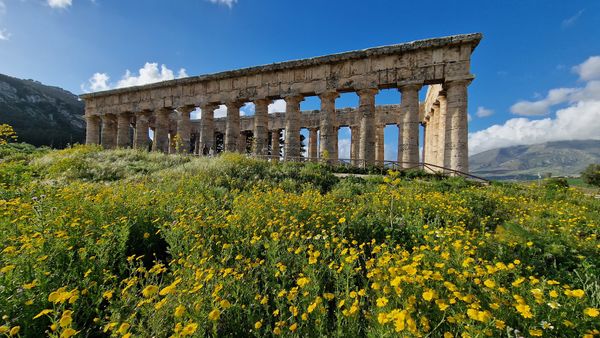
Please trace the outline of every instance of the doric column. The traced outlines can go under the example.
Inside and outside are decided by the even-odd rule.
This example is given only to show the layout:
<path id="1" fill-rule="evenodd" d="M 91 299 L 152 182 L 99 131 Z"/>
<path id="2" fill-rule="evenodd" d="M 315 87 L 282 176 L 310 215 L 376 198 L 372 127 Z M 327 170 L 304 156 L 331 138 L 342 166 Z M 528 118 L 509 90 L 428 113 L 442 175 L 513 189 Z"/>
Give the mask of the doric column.
<path id="1" fill-rule="evenodd" d="M 445 167 L 449 167 L 450 163 L 450 158 L 449 143 L 446 141 L 449 140 L 449 129 L 447 128 L 448 124 L 447 104 L 446 95 L 445 91 L 441 91 L 438 97 L 439 105 L 438 139 L 437 144 L 438 144 L 437 163 L 440 166 Z"/>
<path id="2" fill-rule="evenodd" d="M 468 126 L 467 103 L 467 88 L 472 79 L 460 79 L 462 80 L 447 81 L 445 84 L 447 95 L 447 114 L 449 115 L 450 123 L 450 167 L 451 169 L 467 173 L 469 171 L 468 162 Z"/>
<path id="3" fill-rule="evenodd" d="M 418 93 L 423 84 L 407 84 L 399 87 L 401 94 L 401 102 L 402 110 L 404 114 L 402 122 L 399 128 L 398 161 L 404 162 L 402 164 L 402 168 L 408 168 L 416 166 L 419 162 L 419 98 Z"/>
<path id="4" fill-rule="evenodd" d="M 245 131 L 241 131 L 240 134 L 238 141 L 238 152 L 243 153 L 241 154 L 246 154 L 247 148 L 247 143 L 248 135 Z"/>
<path id="5" fill-rule="evenodd" d="M 237 152 L 239 147 L 238 141 L 240 137 L 240 114 L 239 110 L 243 103 L 238 101 L 234 101 L 226 103 L 227 109 L 226 125 L 225 138 L 224 144 L 225 151 L 233 152 Z"/>
<path id="6" fill-rule="evenodd" d="M 188 105 L 186 106 L 180 107 L 177 109 L 180 115 L 178 120 L 177 127 L 177 133 L 179 140 L 181 143 L 179 146 L 179 152 L 184 153 L 189 153 L 191 149 L 191 125 L 190 116 L 191 112 L 195 110 L 195 106 Z"/>
<path id="7" fill-rule="evenodd" d="M 360 147 L 360 126 L 358 125 L 352 125 L 350 126 L 351 134 L 351 146 L 350 153 L 351 163 L 356 166 L 360 165 L 359 159 Z"/>
<path id="8" fill-rule="evenodd" d="M 272 159 L 277 160 L 280 158 L 280 130 L 278 129 L 274 129 L 271 133 L 271 155 Z"/>
<path id="9" fill-rule="evenodd" d="M 102 116 L 102 124 L 101 143 L 104 149 L 111 149 L 115 148 L 116 144 L 117 129 L 116 122 L 116 116 L 112 114 L 106 114 Z"/>
<path id="10" fill-rule="evenodd" d="M 268 106 L 271 101 L 267 99 L 258 99 L 254 101 L 255 106 L 254 125 L 254 135 L 253 153 L 256 155 L 266 155 L 268 151 Z"/>
<path id="11" fill-rule="evenodd" d="M 375 96 L 379 90 L 376 89 L 363 89 L 356 92 L 359 96 L 359 109 L 358 114 L 361 120 L 360 127 L 360 135 L 359 157 L 361 160 L 363 166 L 373 165 L 375 160 L 375 131 L 376 127 L 375 122 Z"/>
<path id="12" fill-rule="evenodd" d="M 149 112 L 143 111 L 135 114 L 136 116 L 135 131 L 134 148 L 142 150 L 147 150 L 149 142 L 149 134 L 148 132 L 149 128 L 148 124 L 149 120 Z"/>
<path id="13" fill-rule="evenodd" d="M 128 111 L 125 113 L 121 113 L 117 115 L 117 147 L 122 148 L 127 148 L 131 147 L 130 127 L 131 115 Z"/>
<path id="14" fill-rule="evenodd" d="M 199 142 L 198 147 L 198 155 L 205 155 L 209 154 L 211 147 L 216 152 L 215 141 L 214 118 L 214 111 L 218 106 L 215 104 L 206 104 L 201 107 L 200 134 Z"/>
<path id="15" fill-rule="evenodd" d="M 86 144 L 99 144 L 100 132 L 100 118 L 95 115 L 86 115 Z"/>
<path id="16" fill-rule="evenodd" d="M 293 159 L 301 156 L 300 131 L 300 103 L 303 99 L 303 96 L 299 95 L 292 95 L 284 98 L 286 102 L 286 109 L 285 120 L 286 124 L 285 133 L 284 155 L 286 159 L 290 158 Z"/>
<path id="17" fill-rule="evenodd" d="M 335 91 L 328 91 L 320 94 L 319 97 L 321 101 L 320 118 L 320 151 L 319 158 L 326 161 L 331 164 L 337 160 L 337 139 L 338 135 L 337 130 L 337 119 L 335 105 L 335 99 L 339 97 L 339 93 Z"/>
<path id="18" fill-rule="evenodd" d="M 385 156 L 384 149 L 384 136 L 385 126 L 379 125 L 376 127 L 375 146 L 375 156 L 376 164 L 380 166 L 383 166 L 384 162 L 384 154 Z"/>
<path id="19" fill-rule="evenodd" d="M 429 119 L 428 121 L 423 124 L 423 143 L 421 157 L 423 163 L 429 163 L 430 155 L 429 156 L 430 148 L 430 135 L 429 130 L 431 126 L 430 121 Z M 424 166 L 423 169 L 425 169 Z"/>
<path id="20" fill-rule="evenodd" d="M 439 165 L 438 161 L 439 145 L 438 140 L 439 142 L 439 119 L 440 115 L 439 106 L 439 102 L 433 105 L 434 111 L 431 120 L 430 139 L 431 143 L 430 152 L 430 159 L 428 159 L 428 162 L 435 165 Z M 438 171 L 436 167 L 435 171 Z"/>
<path id="21" fill-rule="evenodd" d="M 171 109 L 161 108 L 155 111 L 155 120 L 154 137 L 152 149 L 159 152 L 168 153 L 169 149 L 169 142 L 168 138 L 169 128 L 169 116 L 171 113 Z"/>
<path id="22" fill-rule="evenodd" d="M 309 128 L 309 133 L 308 152 L 308 156 L 311 160 L 312 161 L 316 161 L 318 156 L 317 142 L 318 132 L 318 128 Z"/>

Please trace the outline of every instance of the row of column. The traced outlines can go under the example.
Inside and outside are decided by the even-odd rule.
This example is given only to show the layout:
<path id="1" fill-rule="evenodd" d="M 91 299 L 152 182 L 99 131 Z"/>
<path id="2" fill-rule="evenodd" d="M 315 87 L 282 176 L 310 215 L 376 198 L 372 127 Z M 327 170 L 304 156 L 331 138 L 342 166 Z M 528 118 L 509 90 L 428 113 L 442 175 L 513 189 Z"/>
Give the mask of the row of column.
<path id="1" fill-rule="evenodd" d="M 427 125 L 427 133 L 425 137 L 425 159 L 467 172 L 467 88 L 469 80 L 445 82 L 445 95 L 441 97 Z M 100 118 L 96 116 L 87 116 L 86 143 L 98 143 L 100 135 L 102 145 L 107 148 L 132 146 L 129 133 L 131 120 L 135 115 L 135 129 L 132 147 L 144 149 L 149 145 L 148 128 L 151 111 L 137 113 L 105 114 Z M 358 120 L 351 128 L 351 157 L 364 166 L 383 161 L 383 126 L 377 125 L 375 117 L 375 95 L 379 92 L 375 87 L 356 91 L 359 97 Z M 419 91 L 422 85 L 412 83 L 399 86 L 401 97 L 402 121 L 399 121 L 398 160 L 405 169 L 419 165 Z M 335 162 L 338 158 L 338 143 L 335 101 L 339 93 L 333 90 L 318 94 L 321 101 L 319 129 L 313 128 L 309 130 L 308 157 Z M 190 105 L 177 108 L 178 119 L 175 133 L 169 130 L 172 109 L 163 108 L 153 112 L 155 118 L 153 150 L 165 152 L 173 151 L 174 146 L 181 152 L 190 152 L 191 125 L 190 114 L 196 107 Z M 300 139 L 301 119 L 300 104 L 305 97 L 299 95 L 286 96 L 284 157 L 291 160 L 302 157 Z M 256 99 L 255 103 L 254 128 L 254 154 L 259 155 L 268 155 L 268 111 L 269 99 Z M 226 102 L 227 111 L 223 150 L 234 152 L 240 151 L 240 108 L 244 101 Z M 202 115 L 200 122 L 199 149 L 215 149 L 214 110 L 218 108 L 218 104 L 201 105 Z M 270 144 L 279 146 L 279 137 L 274 133 Z"/>

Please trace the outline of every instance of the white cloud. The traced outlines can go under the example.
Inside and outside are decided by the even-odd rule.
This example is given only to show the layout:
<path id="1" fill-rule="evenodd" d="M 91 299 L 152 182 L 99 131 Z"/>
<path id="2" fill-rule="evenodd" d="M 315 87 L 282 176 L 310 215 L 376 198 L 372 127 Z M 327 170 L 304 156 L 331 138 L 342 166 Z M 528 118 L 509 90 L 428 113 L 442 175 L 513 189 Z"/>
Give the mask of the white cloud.
<path id="1" fill-rule="evenodd" d="M 227 107 L 224 105 L 220 105 L 219 108 L 215 109 L 214 112 L 214 116 L 215 118 L 219 118 L 227 116 Z"/>
<path id="2" fill-rule="evenodd" d="M 576 22 L 586 10 L 582 9 L 572 16 L 562 21 L 562 27 L 565 28 L 569 27 L 575 24 Z"/>
<path id="3" fill-rule="evenodd" d="M 5 41 L 9 40 L 11 35 L 6 29 L 0 29 L 0 40 Z"/>
<path id="4" fill-rule="evenodd" d="M 557 88 L 549 91 L 547 96 L 544 99 L 536 101 L 530 101 L 522 100 L 511 106 L 510 110 L 513 114 L 525 116 L 533 116 L 546 115 L 549 111 L 550 107 L 568 101 L 570 95 L 578 89 L 575 88 Z"/>
<path id="5" fill-rule="evenodd" d="M 101 91 L 110 89 L 109 82 L 108 84 L 109 78 L 109 76 L 105 73 L 96 73 L 88 80 L 89 84 L 89 88 L 93 91 Z"/>
<path id="6" fill-rule="evenodd" d="M 591 56 L 586 61 L 579 65 L 572 67 L 573 71 L 579 75 L 580 79 L 585 81 L 596 80 L 600 79 L 600 56 Z"/>
<path id="7" fill-rule="evenodd" d="M 48 5 L 53 8 L 66 8 L 72 5 L 72 0 L 47 0 Z"/>
<path id="8" fill-rule="evenodd" d="M 494 111 L 491 109 L 486 108 L 482 106 L 479 106 L 475 114 L 478 118 L 488 117 L 494 114 Z"/>
<path id="9" fill-rule="evenodd" d="M 286 104 L 285 100 L 281 99 L 279 99 L 274 101 L 270 104 L 268 106 L 268 113 L 285 112 L 286 110 Z"/>
<path id="10" fill-rule="evenodd" d="M 185 69 L 181 68 L 178 72 L 176 78 L 174 71 L 169 69 L 166 65 L 162 64 L 159 71 L 158 63 L 151 63 L 147 62 L 143 67 L 139 69 L 138 74 L 133 74 L 128 69 L 116 85 L 109 84 L 109 76 L 105 73 L 96 73 L 88 80 L 88 84 L 83 84 L 81 87 L 83 92 L 90 92 L 115 88 L 119 88 L 142 85 L 162 81 L 171 80 L 188 76 Z"/>
<path id="11" fill-rule="evenodd" d="M 546 114 L 554 106 L 558 104 L 568 104 L 563 108 L 558 110 L 555 115 L 541 119 L 519 118 L 513 118 L 500 125 L 494 125 L 484 130 L 469 134 L 469 148 L 471 155 L 487 150 L 495 148 L 516 145 L 541 143 L 550 141 L 567 140 L 600 139 L 600 79 L 588 81 L 583 87 L 571 88 L 559 88 L 550 90 L 544 99 L 537 101 L 522 101 L 512 106 L 511 111 L 525 115 L 535 115 Z M 573 67 L 579 70 L 581 79 L 597 79 L 593 72 L 584 71 L 596 57 L 591 57 L 579 66 Z"/>
<path id="12" fill-rule="evenodd" d="M 351 141 L 349 138 L 339 138 L 338 141 L 338 158 L 341 159 L 350 159 Z"/>
<path id="13" fill-rule="evenodd" d="M 237 1 L 238 0 L 207 0 L 210 2 L 214 4 L 218 4 L 228 6 L 226 7 L 232 8 L 235 3 L 236 5 Z"/>
<path id="14" fill-rule="evenodd" d="M 130 71 L 126 69 L 126 72 L 122 79 L 118 82 L 116 87 L 119 88 L 142 85 L 157 82 L 176 79 L 175 78 L 174 72 L 165 66 L 164 63 L 158 70 L 158 63 L 152 63 L 146 62 L 143 68 L 139 68 L 139 75 L 132 75 Z M 186 71 L 183 68 L 178 71 L 178 78 L 187 77 Z"/>

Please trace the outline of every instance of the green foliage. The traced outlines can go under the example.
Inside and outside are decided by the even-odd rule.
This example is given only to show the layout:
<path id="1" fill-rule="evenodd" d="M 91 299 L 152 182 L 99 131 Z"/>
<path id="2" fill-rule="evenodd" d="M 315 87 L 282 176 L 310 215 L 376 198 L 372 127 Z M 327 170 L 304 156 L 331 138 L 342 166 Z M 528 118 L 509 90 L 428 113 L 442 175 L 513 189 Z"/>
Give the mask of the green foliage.
<path id="1" fill-rule="evenodd" d="M 600 187 L 600 164 L 590 164 L 581 174 L 583 180 L 588 184 L 593 186 Z"/>
<path id="2" fill-rule="evenodd" d="M 360 177 L 337 178 L 328 166 L 312 163 L 272 163 L 228 153 L 213 159 L 122 150 L 102 151 L 99 147 L 79 146 L 59 151 L 35 151 L 25 145 L 0 149 L 0 253 L 0 332 L 20 325 L 22 336 L 61 335 L 73 329 L 81 336 L 186 336 L 186 332 L 198 336 L 442 336 L 447 332 L 454 336 L 503 336 L 517 328 L 524 335 L 583 336 L 597 327 L 594 309 L 600 308 L 600 241 L 600 202 L 564 185 L 527 186 L 504 183 L 482 186 L 460 178 L 443 178 L 417 171 Z M 548 322 L 554 329 L 541 327 Z"/>

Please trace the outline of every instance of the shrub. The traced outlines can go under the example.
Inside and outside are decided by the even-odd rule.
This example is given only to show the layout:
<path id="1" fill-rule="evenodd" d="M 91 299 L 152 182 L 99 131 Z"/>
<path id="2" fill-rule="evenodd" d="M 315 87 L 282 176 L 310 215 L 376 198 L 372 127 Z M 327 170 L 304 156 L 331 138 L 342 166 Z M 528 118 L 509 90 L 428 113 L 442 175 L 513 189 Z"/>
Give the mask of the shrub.
<path id="1" fill-rule="evenodd" d="M 585 183 L 586 183 L 593 186 L 600 187 L 600 164 L 590 164 L 581 174 L 581 176 Z"/>

